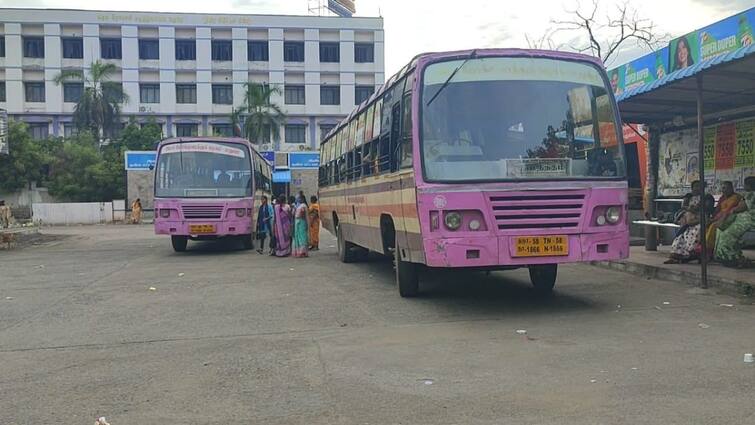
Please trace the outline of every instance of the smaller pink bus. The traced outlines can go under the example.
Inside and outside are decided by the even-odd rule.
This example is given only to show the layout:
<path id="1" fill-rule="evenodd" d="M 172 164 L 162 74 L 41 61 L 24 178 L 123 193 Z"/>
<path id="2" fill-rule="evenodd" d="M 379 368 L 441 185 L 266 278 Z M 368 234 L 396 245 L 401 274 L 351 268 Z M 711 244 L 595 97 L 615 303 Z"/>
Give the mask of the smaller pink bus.
<path id="1" fill-rule="evenodd" d="M 204 240 L 231 237 L 241 240 L 245 249 L 252 249 L 254 244 L 256 217 L 258 202 L 262 195 L 270 195 L 272 169 L 266 161 L 247 140 L 239 138 L 206 137 L 168 138 L 159 144 L 154 176 L 155 212 L 155 234 L 170 235 L 173 249 L 178 252 L 186 251 L 188 240 Z"/>

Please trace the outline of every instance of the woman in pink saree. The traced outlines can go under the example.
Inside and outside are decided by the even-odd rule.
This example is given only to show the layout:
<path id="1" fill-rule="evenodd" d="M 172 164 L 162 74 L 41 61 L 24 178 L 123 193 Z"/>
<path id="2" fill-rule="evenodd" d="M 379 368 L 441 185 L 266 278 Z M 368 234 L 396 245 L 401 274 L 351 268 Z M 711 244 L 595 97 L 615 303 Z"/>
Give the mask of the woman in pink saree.
<path id="1" fill-rule="evenodd" d="M 285 257 L 291 255 L 291 208 L 286 202 L 285 196 L 281 195 L 279 198 L 274 210 L 275 217 L 274 222 L 274 230 L 276 243 L 275 250 L 275 255 L 279 257 Z"/>

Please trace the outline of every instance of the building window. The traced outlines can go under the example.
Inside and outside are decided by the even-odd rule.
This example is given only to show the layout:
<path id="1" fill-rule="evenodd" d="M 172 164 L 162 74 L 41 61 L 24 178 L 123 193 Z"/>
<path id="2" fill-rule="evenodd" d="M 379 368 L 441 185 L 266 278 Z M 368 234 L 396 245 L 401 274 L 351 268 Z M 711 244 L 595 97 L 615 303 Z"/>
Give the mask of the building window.
<path id="1" fill-rule="evenodd" d="M 49 134 L 49 125 L 46 123 L 28 123 L 28 131 L 30 135 L 34 139 L 39 140 L 48 138 Z"/>
<path id="2" fill-rule="evenodd" d="M 175 56 L 176 60 L 196 60 L 196 44 L 195 40 L 177 39 L 175 41 Z"/>
<path id="3" fill-rule="evenodd" d="M 306 143 L 306 126 L 303 124 L 287 124 L 285 127 L 285 142 L 295 144 L 302 144 Z"/>
<path id="4" fill-rule="evenodd" d="M 5 38 L 1 36 L 0 37 L 0 57 L 5 57 Z"/>
<path id="5" fill-rule="evenodd" d="M 1 83 L 0 81 L 0 102 L 6 102 L 6 84 L 3 80 Z"/>
<path id="6" fill-rule="evenodd" d="M 228 84 L 212 84 L 212 98 L 213 104 L 227 104 L 229 105 L 233 103 L 233 90 L 232 85 Z"/>
<path id="7" fill-rule="evenodd" d="M 78 59 L 83 59 L 83 38 L 63 38 L 62 41 L 63 58 Z"/>
<path id="8" fill-rule="evenodd" d="M 198 124 L 176 124 L 176 137 L 190 137 L 198 135 Z"/>
<path id="9" fill-rule="evenodd" d="M 139 59 L 146 60 L 154 60 L 159 59 L 159 40 L 153 39 L 139 39 Z"/>
<path id="10" fill-rule="evenodd" d="M 25 102 L 45 102 L 45 82 L 25 82 Z"/>
<path id="11" fill-rule="evenodd" d="M 336 63 L 340 61 L 340 48 L 339 43 L 335 42 L 320 42 L 319 47 L 319 54 L 320 62 L 336 62 Z"/>
<path id="12" fill-rule="evenodd" d="M 66 138 L 72 137 L 76 135 L 77 131 L 75 125 L 72 123 L 64 123 L 63 126 L 63 137 Z"/>
<path id="13" fill-rule="evenodd" d="M 354 57 L 356 63 L 370 63 L 374 62 L 374 44 L 370 43 L 354 43 Z"/>
<path id="14" fill-rule="evenodd" d="M 213 136 L 229 137 L 234 137 L 233 130 L 233 124 L 212 124 Z"/>
<path id="15" fill-rule="evenodd" d="M 285 104 L 305 104 L 305 89 L 303 85 L 286 85 L 284 88 L 284 100 Z"/>
<path id="16" fill-rule="evenodd" d="M 248 61 L 269 61 L 269 47 L 267 41 L 248 41 Z"/>
<path id="17" fill-rule="evenodd" d="M 304 42 L 294 42 L 290 41 L 288 42 L 284 42 L 284 62 L 304 62 L 305 55 L 304 50 Z"/>
<path id="18" fill-rule="evenodd" d="M 63 94 L 64 102 L 71 103 L 77 103 L 80 99 L 83 92 L 84 87 L 83 83 L 64 83 L 63 86 Z"/>
<path id="19" fill-rule="evenodd" d="M 320 141 L 323 141 L 328 134 L 336 125 L 334 124 L 321 124 L 320 127 Z"/>
<path id="20" fill-rule="evenodd" d="M 29 58 L 44 58 L 45 51 L 44 48 L 44 41 L 43 37 L 23 37 L 23 51 L 24 57 Z"/>
<path id="21" fill-rule="evenodd" d="M 122 59 L 122 50 L 121 39 L 117 38 L 106 38 L 100 40 L 100 44 L 101 56 L 102 59 Z"/>
<path id="22" fill-rule="evenodd" d="M 374 91 L 374 86 L 355 86 L 355 104 L 358 105 L 362 103 L 363 101 L 367 100 Z"/>
<path id="23" fill-rule="evenodd" d="M 320 86 L 320 105 L 340 105 L 340 86 Z"/>
<path id="24" fill-rule="evenodd" d="M 196 84 L 176 84 L 176 104 L 197 104 L 197 89 Z"/>
<path id="25" fill-rule="evenodd" d="M 103 91 L 107 96 L 117 100 L 120 102 L 123 102 L 123 96 L 125 93 L 123 89 L 123 85 L 122 82 L 114 82 L 110 81 L 103 84 Z"/>
<path id="26" fill-rule="evenodd" d="M 152 83 L 150 84 L 140 84 L 140 103 L 160 103 L 160 85 L 156 83 Z"/>
<path id="27" fill-rule="evenodd" d="M 232 61 L 232 44 L 230 40 L 212 40 L 211 51 L 211 57 L 213 61 Z"/>

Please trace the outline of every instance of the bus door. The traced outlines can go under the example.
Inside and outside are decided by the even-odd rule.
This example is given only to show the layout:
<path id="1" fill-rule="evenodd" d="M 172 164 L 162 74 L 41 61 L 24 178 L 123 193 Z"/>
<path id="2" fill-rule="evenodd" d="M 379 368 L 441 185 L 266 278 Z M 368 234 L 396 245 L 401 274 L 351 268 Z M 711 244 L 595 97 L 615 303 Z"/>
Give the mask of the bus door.
<path id="1" fill-rule="evenodd" d="M 408 242 L 406 230 L 406 209 L 404 203 L 410 200 L 404 193 L 407 186 L 407 181 L 410 174 L 402 166 L 404 155 L 402 131 L 402 107 L 403 89 L 404 81 L 397 83 L 392 92 L 391 121 L 390 139 L 391 137 L 391 172 L 394 177 L 391 180 L 390 188 L 391 212 L 393 219 L 396 236 L 396 248 L 402 250 L 398 254 L 404 259 L 410 260 L 411 256 L 411 252 Z"/>
<path id="2" fill-rule="evenodd" d="M 398 166 L 400 178 L 401 209 L 404 224 L 405 242 L 400 245 L 406 248 L 406 260 L 417 262 L 421 261 L 419 255 L 422 251 L 419 222 L 417 213 L 416 190 L 415 178 L 413 170 L 412 115 L 412 100 L 411 91 L 413 80 L 413 72 L 406 78 L 401 100 L 401 123 L 399 135 L 398 158 Z"/>

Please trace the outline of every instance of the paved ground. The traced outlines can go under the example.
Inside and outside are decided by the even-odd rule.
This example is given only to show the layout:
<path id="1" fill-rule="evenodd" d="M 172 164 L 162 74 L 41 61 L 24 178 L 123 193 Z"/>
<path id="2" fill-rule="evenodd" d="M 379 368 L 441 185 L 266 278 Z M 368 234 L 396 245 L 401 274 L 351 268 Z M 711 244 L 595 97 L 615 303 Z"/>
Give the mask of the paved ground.
<path id="1" fill-rule="evenodd" d="M 151 235 L 151 227 L 97 226 L 45 230 L 49 234 L 64 235 L 42 246 L 0 252 L 0 424 L 91 424 L 96 416 L 106 415 L 111 424 L 448 424 L 755 424 L 755 364 L 743 364 L 743 353 L 755 351 L 755 307 L 725 296 L 693 294 L 685 285 L 636 278 L 631 275 L 584 266 L 562 267 L 555 297 L 546 300 L 534 298 L 525 271 L 478 274 L 443 273 L 426 277 L 426 296 L 410 300 L 398 298 L 389 261 L 345 265 L 337 261 L 332 237 L 324 235 L 323 250 L 307 260 L 275 259 L 214 244 L 195 244 L 184 254 L 174 254 L 167 239 Z"/>

